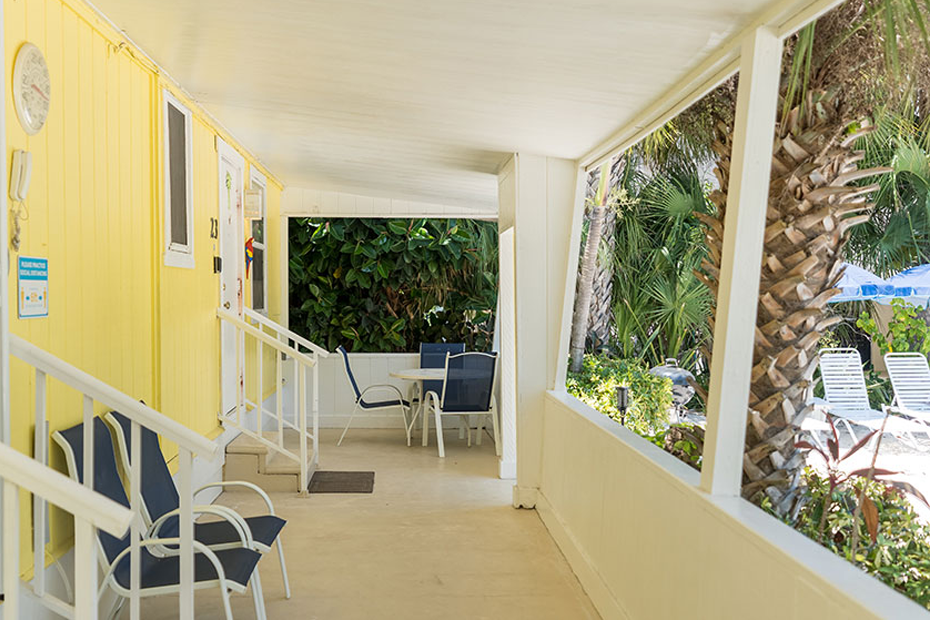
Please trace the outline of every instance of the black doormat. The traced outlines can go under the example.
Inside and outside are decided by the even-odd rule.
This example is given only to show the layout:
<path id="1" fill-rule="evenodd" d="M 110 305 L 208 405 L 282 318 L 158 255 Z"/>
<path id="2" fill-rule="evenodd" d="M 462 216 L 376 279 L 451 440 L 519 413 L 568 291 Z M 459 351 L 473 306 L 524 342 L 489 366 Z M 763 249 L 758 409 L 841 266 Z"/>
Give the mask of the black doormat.
<path id="1" fill-rule="evenodd" d="M 373 493 L 375 471 L 316 471 L 311 478 L 308 487 L 308 493 Z"/>

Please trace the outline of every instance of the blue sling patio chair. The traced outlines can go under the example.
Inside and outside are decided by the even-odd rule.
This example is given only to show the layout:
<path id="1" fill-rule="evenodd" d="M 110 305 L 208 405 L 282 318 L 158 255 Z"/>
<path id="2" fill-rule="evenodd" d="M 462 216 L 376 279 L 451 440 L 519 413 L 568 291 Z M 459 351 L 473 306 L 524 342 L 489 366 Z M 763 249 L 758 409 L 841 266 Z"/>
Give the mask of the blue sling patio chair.
<path id="1" fill-rule="evenodd" d="M 490 416 L 492 420 L 496 454 L 500 456 L 500 433 L 495 394 L 497 353 L 468 352 L 455 355 L 446 355 L 445 374 L 441 395 L 433 391 L 427 392 L 424 399 L 425 412 L 423 418 L 424 439 L 428 436 L 430 412 L 434 415 L 436 427 L 439 456 L 444 459 L 445 453 L 441 418 L 448 415 L 465 416 L 481 416 L 478 427 L 479 438 L 483 431 L 485 417 Z M 468 432 L 468 445 L 472 444 L 470 432 Z"/>
<path id="2" fill-rule="evenodd" d="M 195 524 L 194 539 L 215 550 L 239 546 L 239 537 L 233 520 L 249 534 L 252 549 L 264 555 L 276 542 L 286 598 L 290 598 L 290 589 L 281 540 L 281 533 L 286 521 L 276 515 L 271 499 L 259 486 L 244 481 L 225 481 L 205 484 L 194 491 L 195 498 L 201 491 L 213 488 L 244 488 L 255 492 L 263 499 L 269 514 L 244 518 L 230 508 L 216 505 L 211 508 L 224 510 L 232 515 L 232 519 Z M 178 530 L 179 495 L 160 446 L 157 434 L 148 428 L 141 427 L 142 466 L 141 473 L 143 518 L 152 536 L 163 537 L 177 536 Z M 117 441 L 118 451 L 124 472 L 129 472 L 131 457 L 131 420 L 118 412 L 113 411 L 105 414 L 104 419 L 113 431 Z"/>
<path id="3" fill-rule="evenodd" d="M 465 343 L 421 343 L 419 348 L 420 368 L 430 368 L 441 369 L 445 368 L 447 354 L 459 354 L 465 352 Z M 442 393 L 443 380 L 425 380 L 421 382 L 413 382 L 409 399 L 416 411 L 414 418 L 421 412 L 420 408 L 425 394 L 432 391 L 438 394 Z M 426 433 L 423 433 L 423 445 L 427 445 Z"/>
<path id="4" fill-rule="evenodd" d="M 261 620 L 266 618 L 263 597 L 257 567 L 261 554 L 251 549 L 247 534 L 240 530 L 239 544 L 235 547 L 214 551 L 199 541 L 194 541 L 194 588 L 199 589 L 220 587 L 226 619 L 233 620 L 228 592 L 244 593 L 251 582 L 256 616 Z M 180 592 L 179 537 L 155 538 L 145 536 L 140 541 L 140 598 Z M 108 617 L 112 619 L 117 616 L 125 600 L 131 596 L 130 569 L 130 532 L 120 539 L 98 530 L 99 555 L 104 572 L 100 590 L 108 586 L 119 596 Z M 109 430 L 102 420 L 94 417 L 93 489 L 129 509 L 130 505 L 120 477 Z M 65 430 L 53 432 L 52 438 L 64 451 L 69 477 L 82 483 L 84 458 L 83 423 Z M 211 514 L 224 518 L 226 514 L 201 509 L 194 513 Z"/>
<path id="5" fill-rule="evenodd" d="M 351 424 L 355 414 L 360 410 L 373 411 L 399 408 L 403 418 L 407 444 L 411 446 L 411 436 L 412 428 L 415 418 L 411 417 L 408 422 L 408 414 L 410 410 L 410 402 L 404 399 L 400 389 L 393 385 L 387 384 L 376 384 L 360 389 L 351 367 L 346 349 L 340 345 L 337 350 L 342 357 L 346 375 L 355 395 L 354 407 L 345 427 L 338 441 L 337 446 L 341 444 Z M 385 400 L 374 401 L 364 399 L 369 392 L 378 390 L 391 392 L 391 397 Z"/>

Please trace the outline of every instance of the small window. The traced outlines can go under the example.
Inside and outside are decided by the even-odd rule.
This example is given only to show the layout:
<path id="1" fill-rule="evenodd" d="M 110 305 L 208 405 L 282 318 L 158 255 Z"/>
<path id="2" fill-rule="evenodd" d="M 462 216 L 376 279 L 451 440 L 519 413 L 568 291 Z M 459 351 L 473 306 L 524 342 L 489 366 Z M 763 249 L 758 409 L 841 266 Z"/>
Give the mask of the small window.
<path id="1" fill-rule="evenodd" d="M 191 112 L 167 91 L 164 91 L 164 102 L 165 202 L 165 264 L 169 266 L 194 268 L 193 250 L 193 232 L 191 119 Z"/>
<path id="2" fill-rule="evenodd" d="M 250 231 L 253 242 L 253 260 L 251 268 L 252 292 L 252 309 L 261 312 L 266 312 L 267 289 L 266 256 L 266 181 L 264 176 L 256 170 L 251 171 L 250 188 L 259 193 L 260 217 L 255 218 L 250 221 Z"/>

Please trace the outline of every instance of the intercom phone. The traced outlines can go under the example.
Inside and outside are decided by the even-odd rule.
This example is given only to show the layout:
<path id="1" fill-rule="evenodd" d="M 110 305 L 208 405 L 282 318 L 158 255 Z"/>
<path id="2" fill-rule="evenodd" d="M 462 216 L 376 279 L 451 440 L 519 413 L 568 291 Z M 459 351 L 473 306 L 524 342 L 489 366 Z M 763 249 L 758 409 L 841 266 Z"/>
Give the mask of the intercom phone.
<path id="1" fill-rule="evenodd" d="M 12 158 L 11 175 L 10 180 L 9 195 L 12 200 L 21 202 L 25 200 L 27 195 L 31 179 L 32 169 L 32 153 L 22 150 L 14 150 Z"/>

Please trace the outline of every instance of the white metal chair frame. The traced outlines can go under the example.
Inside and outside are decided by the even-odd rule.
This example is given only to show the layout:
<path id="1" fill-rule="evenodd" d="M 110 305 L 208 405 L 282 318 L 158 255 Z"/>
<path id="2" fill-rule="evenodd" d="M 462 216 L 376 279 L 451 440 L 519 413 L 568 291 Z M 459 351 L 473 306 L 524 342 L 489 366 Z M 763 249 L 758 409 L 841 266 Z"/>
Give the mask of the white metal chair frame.
<path id="1" fill-rule="evenodd" d="M 850 434 L 854 441 L 859 440 L 852 425 L 859 425 L 873 431 L 881 429 L 884 422 L 885 431 L 915 449 L 925 450 L 916 440 L 914 433 L 925 434 L 930 438 L 930 427 L 896 415 L 893 409 L 883 404 L 881 413 L 870 406 L 859 350 L 851 348 L 828 348 L 820 351 L 820 361 L 821 377 L 824 387 L 826 404 L 816 405 L 821 409 L 838 420 Z"/>
<path id="2" fill-rule="evenodd" d="M 99 561 L 104 573 L 97 595 L 98 601 L 109 586 L 119 597 L 107 616 L 108 620 L 117 618 L 124 602 L 132 596 L 132 592 L 118 583 L 115 577 L 115 571 L 124 557 L 132 551 L 131 545 L 119 553 L 112 563 L 108 563 L 99 536 L 95 536 Z M 246 587 L 226 579 L 222 564 L 212 549 L 194 539 L 193 546 L 195 552 L 203 554 L 211 562 L 217 575 L 217 579 L 194 582 L 193 589 L 198 590 L 220 587 L 226 620 L 233 620 L 229 596 L 229 590 L 241 594 L 246 591 Z M 208 514 L 229 520 L 241 538 L 239 546 L 249 548 L 254 544 L 248 530 L 241 518 L 231 510 L 215 506 L 200 506 L 193 509 L 194 514 Z M 165 557 L 181 555 L 181 539 L 177 537 L 169 538 L 153 538 L 147 533 L 139 542 L 139 547 L 153 547 L 153 554 Z M 250 580 L 257 620 L 267 620 L 258 569 L 257 565 Z M 66 459 L 71 478 L 77 481 L 76 474 L 78 467 L 74 453 L 69 443 L 56 431 L 51 437 L 61 447 Z M 181 592 L 181 583 L 175 585 L 141 588 L 138 593 L 141 598 Z M 160 529 L 161 519 L 155 528 L 154 524 L 150 531 Z"/>
<path id="3" fill-rule="evenodd" d="M 894 392 L 894 402 L 892 407 L 896 411 L 930 427 L 930 365 L 925 355 L 915 352 L 891 352 L 884 355 L 884 359 Z"/>
<path id="4" fill-rule="evenodd" d="M 481 355 L 482 356 L 497 358 L 496 355 L 480 352 L 467 352 L 459 354 L 446 356 L 445 375 L 443 381 L 443 395 L 438 395 L 433 391 L 429 391 L 425 394 L 423 406 L 424 410 L 422 436 L 422 446 L 428 446 L 430 410 L 435 417 L 439 458 L 445 458 L 444 442 L 441 419 L 442 415 L 455 416 L 481 416 L 477 426 L 476 444 L 481 446 L 481 439 L 484 432 L 487 416 L 492 417 L 493 436 L 495 444 L 495 452 L 497 456 L 501 456 L 500 426 L 498 418 L 498 410 L 494 394 L 496 389 L 498 372 L 496 361 L 492 380 L 491 395 L 488 410 L 472 412 L 452 411 L 447 412 L 443 410 L 442 405 L 445 399 L 448 382 L 449 359 L 456 357 Z M 471 434 L 470 430 L 466 424 L 467 446 L 471 447 Z"/>
<path id="5" fill-rule="evenodd" d="M 250 529 L 244 518 L 239 513 L 228 507 L 213 504 L 201 505 L 194 504 L 193 509 L 195 514 L 210 514 L 231 522 L 245 545 L 263 555 L 270 551 L 270 547 L 252 538 Z M 193 491 L 194 498 L 203 491 L 213 488 L 235 487 L 248 489 L 258 494 L 264 502 L 270 515 L 276 515 L 272 501 L 265 491 L 256 485 L 245 481 L 220 481 L 203 485 Z M 108 411 L 103 418 L 116 436 L 117 452 L 124 472 L 128 472 L 130 465 L 128 447 L 118 421 Z M 161 528 L 169 518 L 179 516 L 180 509 L 169 511 L 156 520 L 152 519 L 147 503 L 142 500 L 141 505 L 143 520 L 147 528 L 144 538 L 157 538 Z M 290 599 L 291 595 L 283 550 L 279 533 L 276 543 L 285 591 L 285 598 Z M 220 550 L 244 546 L 237 542 L 219 544 L 209 545 L 212 550 Z"/>
<path id="6" fill-rule="evenodd" d="M 351 425 L 355 414 L 361 409 L 368 411 L 381 411 L 398 407 L 401 411 L 403 417 L 407 446 L 411 446 L 411 436 L 413 427 L 416 421 L 416 415 L 411 416 L 408 422 L 409 406 L 405 404 L 402 393 L 398 387 L 390 384 L 372 384 L 360 391 L 349 366 L 348 356 L 347 352 L 340 352 L 343 357 L 343 364 L 347 379 L 357 394 L 352 412 L 336 445 L 340 446 Z M 393 393 L 391 398 L 384 405 L 374 406 L 365 403 L 364 399 L 367 394 L 379 390 L 385 390 Z M 396 396 L 396 401 L 392 396 Z"/>

